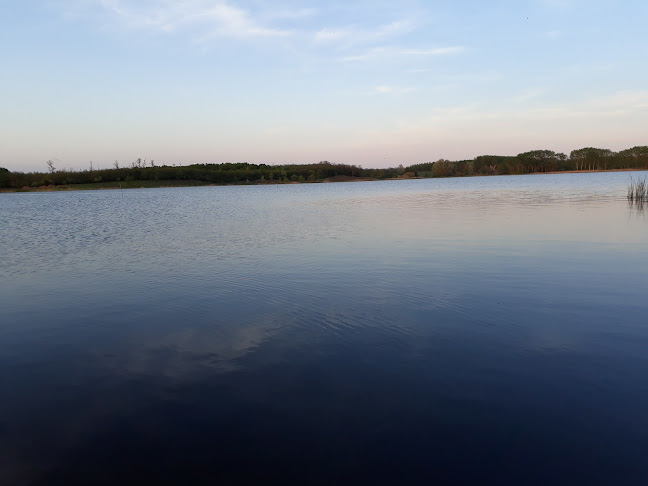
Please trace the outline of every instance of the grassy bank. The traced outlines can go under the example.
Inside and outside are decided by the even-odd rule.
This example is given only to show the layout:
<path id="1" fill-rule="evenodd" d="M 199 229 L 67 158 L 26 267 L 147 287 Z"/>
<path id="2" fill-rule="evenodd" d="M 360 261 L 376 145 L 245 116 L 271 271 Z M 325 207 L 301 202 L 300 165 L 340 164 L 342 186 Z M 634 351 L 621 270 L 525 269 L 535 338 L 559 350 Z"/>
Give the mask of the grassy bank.
<path id="1" fill-rule="evenodd" d="M 74 184 L 48 185 L 29 187 L 0 189 L 0 193 L 27 192 L 45 192 L 68 191 L 131 189 L 156 188 L 214 186 L 249 185 L 269 185 L 311 183 L 329 183 L 375 181 L 384 180 L 406 180 L 428 178 L 415 176 L 410 173 L 397 177 L 383 178 L 379 179 L 375 178 L 346 176 L 333 176 L 321 180 L 309 181 L 273 181 L 267 180 L 224 183 L 215 183 L 198 180 L 155 180 L 121 181 Z M 638 180 L 631 179 L 628 188 L 628 201 L 648 201 L 648 179 Z M 646 169 L 615 169 L 611 170 L 553 171 L 544 174 L 564 174 L 606 172 L 630 172 L 641 171 Z M 479 174 L 472 177 L 481 177 L 486 175 Z"/>
<path id="2" fill-rule="evenodd" d="M 180 181 L 176 180 L 160 180 L 154 181 L 144 180 L 142 181 L 99 182 L 95 183 L 75 184 L 48 185 L 32 187 L 10 188 L 0 189 L 0 192 L 40 192 L 57 191 L 119 189 L 153 188 L 174 187 L 189 187 L 211 185 L 205 181 L 189 180 Z"/>

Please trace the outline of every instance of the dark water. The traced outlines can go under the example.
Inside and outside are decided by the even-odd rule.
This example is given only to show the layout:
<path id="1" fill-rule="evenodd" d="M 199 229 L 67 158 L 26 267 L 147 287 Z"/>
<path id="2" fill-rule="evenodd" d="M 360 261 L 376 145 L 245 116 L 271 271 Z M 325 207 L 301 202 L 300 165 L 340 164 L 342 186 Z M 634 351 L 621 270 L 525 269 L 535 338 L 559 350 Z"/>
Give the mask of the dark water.
<path id="1" fill-rule="evenodd" d="M 436 483 L 505 484 L 648 484 L 648 215 L 624 199 L 628 173 L 614 173 L 303 185 L 11 194 L 0 195 L 0 484 L 318 484 L 428 484 Z"/>

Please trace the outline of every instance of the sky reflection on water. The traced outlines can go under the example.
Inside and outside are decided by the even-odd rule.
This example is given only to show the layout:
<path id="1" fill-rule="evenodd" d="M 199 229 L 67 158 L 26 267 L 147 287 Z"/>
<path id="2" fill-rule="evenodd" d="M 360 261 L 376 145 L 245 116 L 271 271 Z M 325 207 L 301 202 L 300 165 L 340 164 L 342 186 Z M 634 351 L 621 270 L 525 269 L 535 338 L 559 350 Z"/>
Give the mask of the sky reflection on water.
<path id="1" fill-rule="evenodd" d="M 624 200 L 627 175 L 618 173 L 307 185 L 200 188 L 2 195 L 0 242 L 3 248 L 0 341 L 0 481 L 5 484 L 135 483 L 139 481 L 255 483 L 428 483 L 434 480 L 466 482 L 635 482 L 647 477 L 648 408 L 646 304 L 648 222 Z"/>

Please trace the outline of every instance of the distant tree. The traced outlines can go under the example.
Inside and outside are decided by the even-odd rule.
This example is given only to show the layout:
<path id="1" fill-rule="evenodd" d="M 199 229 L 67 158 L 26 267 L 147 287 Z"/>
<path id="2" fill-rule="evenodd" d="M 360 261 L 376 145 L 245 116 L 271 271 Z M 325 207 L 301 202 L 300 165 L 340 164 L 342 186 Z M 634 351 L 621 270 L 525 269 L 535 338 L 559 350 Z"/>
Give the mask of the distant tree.
<path id="1" fill-rule="evenodd" d="M 589 147 L 578 149 L 579 150 L 573 150 L 570 155 L 570 159 L 574 162 L 577 168 L 576 170 L 603 170 L 607 169 L 607 162 L 610 157 L 615 154 L 609 149 L 604 149 Z"/>
<path id="2" fill-rule="evenodd" d="M 3 188 L 7 188 L 11 187 L 10 171 L 6 168 L 0 167 L 0 187 Z"/>
<path id="3" fill-rule="evenodd" d="M 426 162 L 424 163 L 414 164 L 407 167 L 406 170 L 409 171 L 413 171 L 417 173 L 417 175 L 421 176 L 422 174 L 420 173 L 430 173 L 432 169 L 434 162 Z"/>
<path id="4" fill-rule="evenodd" d="M 52 161 L 51 159 L 46 161 L 46 165 L 48 166 L 48 170 L 50 174 L 56 171 L 55 170 L 53 159 Z"/>
<path id="5" fill-rule="evenodd" d="M 440 159 L 433 163 L 432 169 L 432 173 L 433 177 L 449 177 L 451 174 L 451 165 L 450 161 L 444 159 Z"/>
<path id="6" fill-rule="evenodd" d="M 472 161 L 467 161 L 464 165 L 464 175 L 469 176 L 475 175 L 474 174 L 474 169 L 475 171 L 474 162 Z"/>
<path id="7" fill-rule="evenodd" d="M 555 170 L 557 158 L 556 153 L 550 150 L 535 150 L 518 154 L 518 158 L 527 168 L 527 172 L 546 172 Z"/>
<path id="8" fill-rule="evenodd" d="M 623 150 L 617 153 L 620 164 L 619 168 L 648 168 L 648 146 L 636 146 L 629 149 Z"/>
<path id="9" fill-rule="evenodd" d="M 473 169 L 475 174 L 488 175 L 493 173 L 492 168 L 494 167 L 496 168 L 507 157 L 488 155 L 477 156 L 473 161 Z"/>
<path id="10" fill-rule="evenodd" d="M 556 154 L 556 170 L 561 171 L 573 170 L 573 167 L 567 155 L 561 152 Z"/>

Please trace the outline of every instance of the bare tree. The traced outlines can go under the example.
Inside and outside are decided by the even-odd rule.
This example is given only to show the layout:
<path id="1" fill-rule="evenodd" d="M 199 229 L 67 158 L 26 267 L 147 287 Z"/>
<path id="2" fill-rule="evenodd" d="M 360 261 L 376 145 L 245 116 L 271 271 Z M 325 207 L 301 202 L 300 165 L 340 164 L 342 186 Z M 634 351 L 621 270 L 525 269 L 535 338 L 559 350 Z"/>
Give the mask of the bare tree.
<path id="1" fill-rule="evenodd" d="M 56 170 L 54 166 L 54 163 L 52 159 L 46 161 L 46 164 L 48 167 L 49 172 L 52 173 Z"/>
<path id="2" fill-rule="evenodd" d="M 117 160 L 115 160 L 114 165 L 113 163 L 115 169 L 119 169 L 119 164 Z"/>

